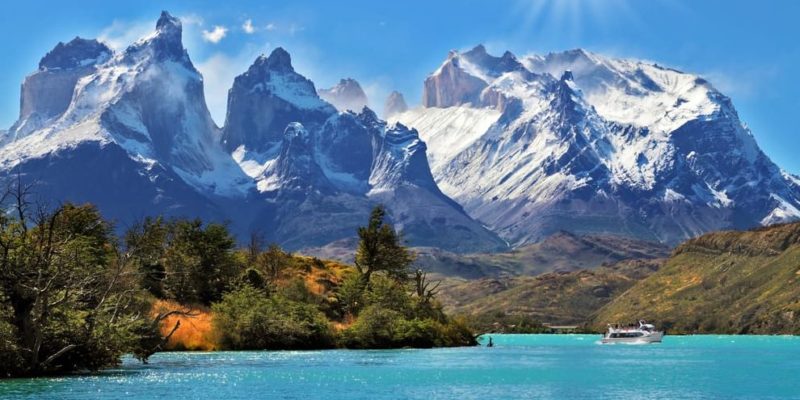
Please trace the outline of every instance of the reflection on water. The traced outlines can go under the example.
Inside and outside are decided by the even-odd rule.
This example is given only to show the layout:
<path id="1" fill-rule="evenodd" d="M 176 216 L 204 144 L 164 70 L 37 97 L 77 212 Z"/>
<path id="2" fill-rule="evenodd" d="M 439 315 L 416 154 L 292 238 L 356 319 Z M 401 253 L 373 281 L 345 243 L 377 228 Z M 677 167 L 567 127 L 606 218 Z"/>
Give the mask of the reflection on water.
<path id="1" fill-rule="evenodd" d="M 643 346 L 606 346 L 596 344 L 597 335 L 492 335 L 495 347 L 417 350 L 355 351 L 349 350 L 270 352 L 164 353 L 153 357 L 147 366 L 127 357 L 120 368 L 93 375 L 0 381 L 0 399 L 115 399 L 188 398 L 225 400 L 263 398 L 286 399 L 510 399 L 514 398 L 573 399 L 661 398 L 668 399 L 800 399 L 800 380 L 795 376 L 800 369 L 800 338 L 783 336 L 667 336 L 662 344 Z"/>

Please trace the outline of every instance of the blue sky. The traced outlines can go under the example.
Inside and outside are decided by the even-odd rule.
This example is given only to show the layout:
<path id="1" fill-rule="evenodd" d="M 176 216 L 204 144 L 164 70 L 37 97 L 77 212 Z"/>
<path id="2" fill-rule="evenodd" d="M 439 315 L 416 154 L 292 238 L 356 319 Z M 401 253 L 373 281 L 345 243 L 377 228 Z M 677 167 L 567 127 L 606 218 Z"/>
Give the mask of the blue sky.
<path id="1" fill-rule="evenodd" d="M 795 121 L 800 111 L 800 79 L 797 74 L 800 63 L 799 1 L 672 0 L 500 0 L 308 1 L 62 1 L 17 0 L 5 5 L 0 30 L 4 59 L 0 66 L 0 128 L 11 126 L 19 111 L 19 84 L 56 43 L 76 37 L 98 37 L 120 47 L 152 29 L 162 8 L 184 19 L 184 41 L 196 66 L 204 73 L 209 106 L 218 124 L 224 122 L 225 96 L 234 76 L 244 71 L 257 55 L 282 45 L 292 54 L 296 69 L 322 87 L 332 86 L 340 77 L 352 77 L 360 81 L 378 110 L 390 90 L 401 90 L 410 104 L 418 104 L 425 75 L 437 68 L 450 49 L 466 49 L 483 42 L 491 52 L 500 54 L 507 49 L 518 55 L 542 53 L 580 47 L 609 55 L 646 59 L 704 76 L 733 99 L 742 119 L 750 126 L 761 147 L 781 166 L 793 173 L 800 173 L 800 140 Z"/>

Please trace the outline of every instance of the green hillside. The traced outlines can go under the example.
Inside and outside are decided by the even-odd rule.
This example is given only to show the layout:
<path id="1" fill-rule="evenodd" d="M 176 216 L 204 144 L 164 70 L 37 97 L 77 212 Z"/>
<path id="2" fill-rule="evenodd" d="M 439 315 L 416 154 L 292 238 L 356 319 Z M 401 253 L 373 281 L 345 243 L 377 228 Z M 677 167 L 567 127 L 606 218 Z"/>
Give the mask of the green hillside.
<path id="1" fill-rule="evenodd" d="M 498 315 L 515 316 L 523 316 L 541 323 L 582 325 L 600 308 L 628 289 L 641 279 L 651 274 L 658 269 L 661 260 L 628 260 L 609 266 L 603 266 L 590 270 L 545 273 L 537 276 L 527 276 L 470 280 L 447 279 L 443 282 L 439 298 L 449 312 L 481 317 Z"/>
<path id="2" fill-rule="evenodd" d="M 602 308 L 593 319 L 593 325 L 599 329 L 609 323 L 647 318 L 674 332 L 697 333 L 737 333 L 800 334 L 800 222 L 740 232 L 732 231 L 712 233 L 687 241 L 678 247 L 660 270 L 637 284 Z"/>

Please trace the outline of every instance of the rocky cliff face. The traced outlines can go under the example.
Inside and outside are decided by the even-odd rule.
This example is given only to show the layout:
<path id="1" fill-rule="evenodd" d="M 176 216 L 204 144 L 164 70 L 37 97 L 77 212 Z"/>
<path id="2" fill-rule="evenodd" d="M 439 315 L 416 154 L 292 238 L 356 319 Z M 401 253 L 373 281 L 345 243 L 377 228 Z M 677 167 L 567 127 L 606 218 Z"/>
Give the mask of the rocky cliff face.
<path id="1" fill-rule="evenodd" d="M 225 220 L 225 213 L 220 204 L 227 197 L 244 197 L 253 185 L 218 144 L 219 134 L 208 113 L 203 97 L 202 80 L 181 44 L 181 22 L 163 12 L 154 32 L 116 55 L 97 41 L 78 39 L 58 46 L 42 59 L 39 70 L 23 83 L 23 113 L 8 141 L 0 149 L 0 166 L 7 172 L 21 172 L 28 181 L 37 181 L 37 196 L 64 201 L 96 203 L 106 216 L 123 226 L 138 218 L 156 213 L 168 215 L 194 215 L 213 220 Z M 56 98 L 48 98 L 51 88 L 56 94 Z M 38 118 L 39 123 L 31 125 L 31 121 Z"/>
<path id="2" fill-rule="evenodd" d="M 71 103 L 74 90 L 79 79 L 94 73 L 98 64 L 102 64 L 110 58 L 112 52 L 107 46 L 94 40 L 82 39 L 77 37 L 66 44 L 61 42 L 51 51 L 41 59 L 38 70 L 26 77 L 21 87 L 20 102 L 20 115 L 18 120 L 9 130 L 12 139 L 22 137 L 40 128 L 63 114 Z"/>
<path id="3" fill-rule="evenodd" d="M 672 243 L 712 230 L 749 227 L 800 218 L 800 194 L 795 178 L 782 171 L 765 156 L 739 118 L 730 100 L 700 77 L 640 61 L 611 59 L 581 50 L 518 59 L 508 52 L 501 57 L 489 56 L 481 45 L 466 53 L 452 52 L 442 66 L 426 80 L 423 106 L 391 118 L 418 129 L 429 146 L 434 178 L 445 193 L 464 205 L 467 211 L 513 244 L 533 243 L 559 230 L 587 233 L 611 233 Z"/>

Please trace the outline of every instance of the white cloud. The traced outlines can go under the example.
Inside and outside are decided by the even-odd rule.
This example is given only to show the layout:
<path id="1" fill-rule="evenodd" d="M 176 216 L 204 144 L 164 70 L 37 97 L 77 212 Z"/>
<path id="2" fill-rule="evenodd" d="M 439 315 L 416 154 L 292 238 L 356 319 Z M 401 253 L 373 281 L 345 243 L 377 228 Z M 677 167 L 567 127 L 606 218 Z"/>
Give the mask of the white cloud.
<path id="1" fill-rule="evenodd" d="M 265 29 L 269 31 L 273 31 L 277 29 L 277 27 L 275 23 L 270 23 L 266 25 Z"/>
<path id="2" fill-rule="evenodd" d="M 189 25 L 193 25 L 202 26 L 204 22 L 203 18 L 195 14 L 187 14 L 189 15 L 180 16 L 179 18 L 183 26 Z"/>
<path id="3" fill-rule="evenodd" d="M 294 35 L 298 32 L 304 31 L 305 29 L 305 27 L 292 23 L 289 27 L 289 33 L 290 35 Z"/>
<path id="4" fill-rule="evenodd" d="M 368 106 L 379 115 L 383 116 L 383 105 L 390 92 L 389 87 L 392 87 L 391 80 L 384 77 L 377 77 L 362 83 L 362 88 L 367 96 L 368 100 Z"/>
<path id="5" fill-rule="evenodd" d="M 776 79 L 781 75 L 778 67 L 774 66 L 765 66 L 763 67 L 741 67 L 737 69 L 729 69 L 725 71 L 716 70 L 700 74 L 706 79 L 716 88 L 721 92 L 734 100 L 739 99 L 751 100 L 762 97 L 769 94 L 768 88 L 775 84 Z"/>
<path id="6" fill-rule="evenodd" d="M 211 31 L 205 30 L 202 31 L 202 36 L 204 40 L 215 44 L 219 42 L 226 36 L 228 29 L 222 26 L 216 25 Z"/>
<path id="7" fill-rule="evenodd" d="M 243 23 L 242 27 L 243 31 L 248 34 L 252 34 L 255 32 L 255 28 L 252 23 L 252 19 L 248 19 Z"/>
<path id="8" fill-rule="evenodd" d="M 140 38 L 145 36 L 153 32 L 155 28 L 155 22 L 149 20 L 135 21 L 130 21 L 114 20 L 112 24 L 102 29 L 97 38 L 115 50 L 120 50 L 125 48 Z"/>

